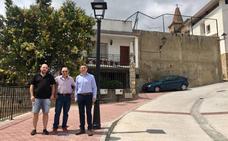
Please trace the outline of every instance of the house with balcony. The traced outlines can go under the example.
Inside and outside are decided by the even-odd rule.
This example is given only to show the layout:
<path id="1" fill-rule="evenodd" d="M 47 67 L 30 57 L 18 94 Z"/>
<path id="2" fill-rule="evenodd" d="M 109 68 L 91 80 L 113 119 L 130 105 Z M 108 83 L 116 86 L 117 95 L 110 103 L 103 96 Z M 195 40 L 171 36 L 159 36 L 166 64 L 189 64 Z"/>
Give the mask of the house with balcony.
<path id="1" fill-rule="evenodd" d="M 135 72 L 135 68 L 138 67 L 138 37 L 133 35 L 132 26 L 132 21 L 127 21 L 108 19 L 104 19 L 101 23 L 101 35 L 100 54 L 101 74 L 100 78 L 101 82 L 101 89 L 106 82 L 111 81 L 116 81 L 121 82 L 121 88 L 126 89 L 135 89 L 134 82 Z M 88 55 L 87 64 L 91 73 L 96 74 L 96 43 L 95 43 L 90 54 Z M 93 37 L 92 40 L 96 41 L 96 37 Z M 93 27 L 96 29 L 96 26 Z"/>

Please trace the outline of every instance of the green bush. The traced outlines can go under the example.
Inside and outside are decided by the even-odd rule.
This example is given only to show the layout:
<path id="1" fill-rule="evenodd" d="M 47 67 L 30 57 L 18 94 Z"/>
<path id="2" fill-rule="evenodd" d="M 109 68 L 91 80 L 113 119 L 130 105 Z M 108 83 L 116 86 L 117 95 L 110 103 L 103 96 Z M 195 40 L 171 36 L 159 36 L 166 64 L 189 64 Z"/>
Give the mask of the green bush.
<path id="1" fill-rule="evenodd" d="M 101 88 L 106 89 L 122 89 L 123 87 L 123 83 L 117 80 L 108 80 L 104 81 L 101 81 Z"/>

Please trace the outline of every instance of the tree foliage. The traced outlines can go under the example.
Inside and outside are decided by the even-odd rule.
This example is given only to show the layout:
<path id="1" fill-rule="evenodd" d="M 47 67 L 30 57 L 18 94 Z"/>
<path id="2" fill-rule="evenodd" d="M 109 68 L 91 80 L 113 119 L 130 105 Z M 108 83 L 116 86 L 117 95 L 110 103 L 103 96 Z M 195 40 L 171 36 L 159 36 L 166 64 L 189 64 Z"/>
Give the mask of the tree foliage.
<path id="1" fill-rule="evenodd" d="M 4 78 L 7 78 L 8 83 L 17 82 L 26 82 L 32 75 L 38 71 L 41 64 L 46 62 L 50 67 L 52 72 L 56 72 L 63 66 L 69 67 L 73 76 L 77 73 L 78 67 L 81 63 L 84 63 L 84 59 L 83 52 L 89 52 L 91 45 L 91 36 L 95 35 L 92 28 L 95 23 L 93 19 L 85 14 L 85 11 L 75 5 L 74 1 L 68 0 L 57 10 L 51 6 L 51 0 L 37 0 L 36 4 L 32 5 L 28 8 L 21 8 L 13 4 L 11 0 L 5 0 L 6 10 L 6 17 L 0 16 L 0 26 L 2 24 L 2 29 L 0 33 L 0 47 L 2 48 L 0 52 L 0 74 L 3 78 L 2 72 L 4 72 Z"/>

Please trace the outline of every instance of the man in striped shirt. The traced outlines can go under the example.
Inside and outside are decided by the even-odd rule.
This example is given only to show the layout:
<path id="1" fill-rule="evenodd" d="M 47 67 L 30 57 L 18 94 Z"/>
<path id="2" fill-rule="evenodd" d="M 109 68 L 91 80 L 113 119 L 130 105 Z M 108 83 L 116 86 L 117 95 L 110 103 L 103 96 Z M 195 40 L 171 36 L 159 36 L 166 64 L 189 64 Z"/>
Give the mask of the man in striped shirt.
<path id="1" fill-rule="evenodd" d="M 67 67 L 63 67 L 61 71 L 62 75 L 56 77 L 55 79 L 57 87 L 57 96 L 55 108 L 55 112 L 53 128 L 53 132 L 56 133 L 58 128 L 59 123 L 59 119 L 61 112 L 62 108 L 63 110 L 63 114 L 62 127 L 63 131 L 67 131 L 67 127 L 68 113 L 70 108 L 71 102 L 71 96 L 74 90 L 75 86 L 75 84 L 73 78 L 70 76 L 69 75 L 68 69 Z"/>

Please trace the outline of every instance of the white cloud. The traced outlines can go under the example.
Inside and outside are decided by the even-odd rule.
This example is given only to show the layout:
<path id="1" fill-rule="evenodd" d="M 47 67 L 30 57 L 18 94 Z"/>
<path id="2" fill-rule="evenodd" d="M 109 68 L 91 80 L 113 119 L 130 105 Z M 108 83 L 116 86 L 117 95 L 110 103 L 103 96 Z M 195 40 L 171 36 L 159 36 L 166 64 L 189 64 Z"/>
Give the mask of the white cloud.
<path id="1" fill-rule="evenodd" d="M 21 7 L 26 7 L 26 8 L 30 6 L 30 5 L 35 3 L 35 0 L 13 0 L 13 3 L 18 6 Z"/>
<path id="2" fill-rule="evenodd" d="M 60 8 L 62 4 L 64 1 L 62 0 L 52 0 L 52 6 L 56 8 Z"/>
<path id="3" fill-rule="evenodd" d="M 106 18 L 120 19 L 124 20 L 125 19 L 137 11 L 140 11 L 144 13 L 153 17 L 154 17 L 167 13 L 174 14 L 174 11 L 176 7 L 176 4 L 178 4 L 183 15 L 189 15 L 191 16 L 197 12 L 202 6 L 206 4 L 209 0 L 188 0 L 190 1 L 184 0 L 131 0 L 105 0 L 107 3 L 108 8 L 106 11 L 105 19 Z M 147 27 L 154 30 L 159 30 L 162 28 L 161 19 L 153 20 L 150 19 L 142 16 L 140 16 L 139 26 Z M 80 7 L 86 11 L 87 15 L 93 15 L 93 12 L 90 3 L 94 0 L 72 0 L 77 3 L 75 4 Z M 35 0 L 13 0 L 13 2 L 17 5 L 21 7 L 27 7 L 32 4 L 35 3 Z M 55 8 L 59 8 L 65 0 L 52 0 L 52 4 Z M 6 0 L 0 0 L 0 14 L 4 14 L 5 12 L 4 1 Z M 170 23 L 172 19 L 172 16 L 166 16 L 165 26 L 167 27 Z M 186 19 L 185 17 L 184 20 Z"/>
<path id="4" fill-rule="evenodd" d="M 185 0 L 133 0 L 106 0 L 108 7 L 107 11 L 106 12 L 106 16 L 107 18 L 111 18 L 124 19 L 132 14 L 137 11 L 141 11 L 145 13 L 150 15 L 157 16 L 166 13 L 173 13 L 177 3 L 179 6 L 183 14 L 188 15 L 193 15 L 201 6 L 206 4 L 209 0 L 193 0 L 189 1 Z M 88 15 L 92 14 L 92 9 L 90 3 L 94 0 L 74 0 L 78 6 L 79 6 L 86 11 Z M 21 7 L 27 7 L 31 4 L 35 3 L 35 0 L 13 0 L 13 2 L 17 5 Z M 52 0 L 52 4 L 55 8 L 59 8 L 65 0 Z M 5 8 L 4 4 L 5 0 L 0 0 L 0 14 L 4 14 L 5 12 Z"/>
<path id="5" fill-rule="evenodd" d="M 147 14 L 154 17 L 167 13 L 173 13 L 173 12 L 175 8 L 175 6 L 171 4 L 165 4 L 167 5 L 157 3 L 153 3 L 151 4 L 146 6 L 145 9 L 146 9 L 145 12 Z"/>
<path id="6" fill-rule="evenodd" d="M 0 14 L 5 15 L 4 12 L 5 14 L 5 9 L 4 0 L 0 0 Z"/>

